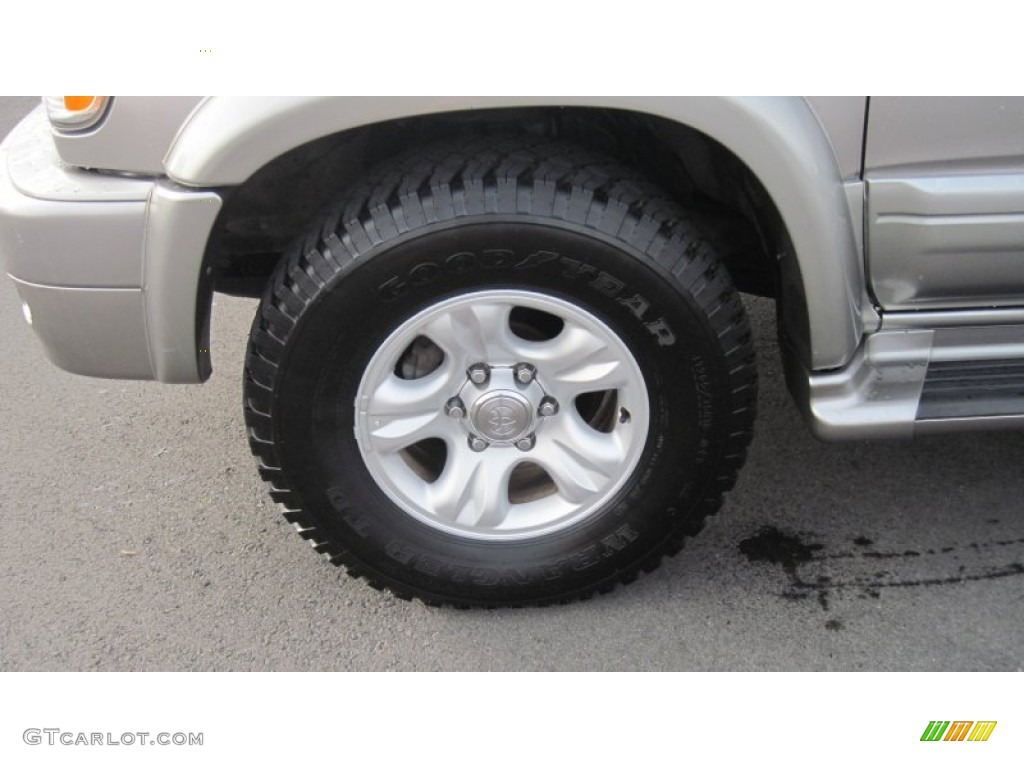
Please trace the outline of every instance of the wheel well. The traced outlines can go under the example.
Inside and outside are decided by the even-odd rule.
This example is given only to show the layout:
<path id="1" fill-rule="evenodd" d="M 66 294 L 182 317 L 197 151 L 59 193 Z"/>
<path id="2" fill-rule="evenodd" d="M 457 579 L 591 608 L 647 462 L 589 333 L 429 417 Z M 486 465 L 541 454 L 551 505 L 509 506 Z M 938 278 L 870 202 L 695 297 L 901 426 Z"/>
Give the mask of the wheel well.
<path id="1" fill-rule="evenodd" d="M 259 296 L 286 247 L 363 176 L 366 169 L 411 146 L 444 139 L 514 132 L 572 140 L 643 170 L 686 207 L 695 211 L 740 291 L 776 298 L 782 285 L 793 283 L 780 273 L 778 254 L 791 252 L 780 215 L 760 182 L 738 158 L 707 135 L 671 120 L 629 111 L 592 108 L 553 108 L 545 107 L 484 110 L 423 116 L 379 123 L 324 137 L 294 149 L 264 166 L 239 187 L 223 190 L 225 202 L 208 245 L 205 267 L 211 268 L 214 290 L 238 295 Z"/>

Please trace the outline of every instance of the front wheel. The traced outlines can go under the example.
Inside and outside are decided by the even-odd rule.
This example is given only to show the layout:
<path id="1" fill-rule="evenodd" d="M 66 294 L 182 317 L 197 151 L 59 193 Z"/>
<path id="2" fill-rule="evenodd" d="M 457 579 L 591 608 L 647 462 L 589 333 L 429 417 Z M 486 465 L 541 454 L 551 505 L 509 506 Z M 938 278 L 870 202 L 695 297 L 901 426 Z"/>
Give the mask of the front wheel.
<path id="1" fill-rule="evenodd" d="M 440 146 L 392 161 L 291 253 L 273 277 L 252 329 L 244 394 L 251 445 L 287 516 L 317 549 L 371 583 L 426 602 L 477 605 L 545 603 L 579 598 L 632 579 L 681 547 L 719 505 L 742 462 L 752 426 L 755 382 L 750 336 L 739 297 L 692 222 L 633 170 L 566 144 L 510 137 L 467 147 Z"/>

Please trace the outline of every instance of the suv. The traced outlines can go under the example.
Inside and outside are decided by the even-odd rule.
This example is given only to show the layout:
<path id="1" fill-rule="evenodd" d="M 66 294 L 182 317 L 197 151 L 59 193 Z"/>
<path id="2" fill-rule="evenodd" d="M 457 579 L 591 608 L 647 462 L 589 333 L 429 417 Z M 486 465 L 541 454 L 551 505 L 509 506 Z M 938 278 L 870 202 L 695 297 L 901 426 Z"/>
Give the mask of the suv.
<path id="1" fill-rule="evenodd" d="M 754 421 L 757 366 L 740 291 L 775 298 L 788 387 L 816 435 L 831 440 L 1020 426 L 1024 417 L 1024 99 L 858 98 L 209 98 L 55 97 L 31 113 L 0 147 L 0 247 L 29 321 L 55 365 L 85 375 L 199 384 L 211 374 L 209 323 L 213 291 L 260 297 L 244 369 L 244 415 L 260 474 L 298 532 L 331 561 L 400 596 L 465 606 L 559 603 L 612 589 L 676 552 L 720 506 L 744 460 Z"/>

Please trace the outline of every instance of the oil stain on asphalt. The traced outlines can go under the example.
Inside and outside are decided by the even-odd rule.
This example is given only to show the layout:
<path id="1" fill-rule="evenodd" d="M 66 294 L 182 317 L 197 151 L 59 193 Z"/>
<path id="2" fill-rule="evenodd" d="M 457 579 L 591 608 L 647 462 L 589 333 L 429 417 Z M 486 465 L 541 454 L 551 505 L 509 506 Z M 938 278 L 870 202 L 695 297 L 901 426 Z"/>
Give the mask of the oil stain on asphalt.
<path id="1" fill-rule="evenodd" d="M 881 549 L 869 536 L 859 535 L 851 540 L 852 546 L 844 545 L 833 547 L 817 542 L 814 535 L 782 530 L 773 526 L 765 526 L 739 543 L 739 551 L 752 563 L 767 563 L 780 566 L 789 581 L 780 597 L 791 600 L 800 600 L 816 597 L 823 610 L 829 610 L 829 600 L 841 594 L 855 594 L 860 598 L 879 598 L 886 589 L 948 585 L 985 580 L 1024 576 L 1024 537 L 1009 537 L 923 549 Z M 842 629 L 842 622 L 829 621 L 825 628 L 836 631 Z M 999 520 L 987 520 L 988 525 L 997 525 Z"/>

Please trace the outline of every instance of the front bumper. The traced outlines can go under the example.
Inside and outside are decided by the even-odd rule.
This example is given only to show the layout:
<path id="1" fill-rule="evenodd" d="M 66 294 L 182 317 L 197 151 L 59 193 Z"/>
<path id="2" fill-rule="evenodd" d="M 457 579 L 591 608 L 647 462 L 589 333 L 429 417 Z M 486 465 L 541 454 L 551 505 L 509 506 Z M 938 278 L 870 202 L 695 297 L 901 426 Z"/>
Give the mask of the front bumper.
<path id="1" fill-rule="evenodd" d="M 222 201 L 215 193 L 182 188 L 165 179 L 112 176 L 68 166 L 58 158 L 43 107 L 38 107 L 0 144 L 0 255 L 50 360 L 72 373 L 113 378 L 150 379 L 169 382 L 199 382 L 210 376 L 208 332 L 209 292 L 200 290 L 202 262 L 208 236 Z"/>

